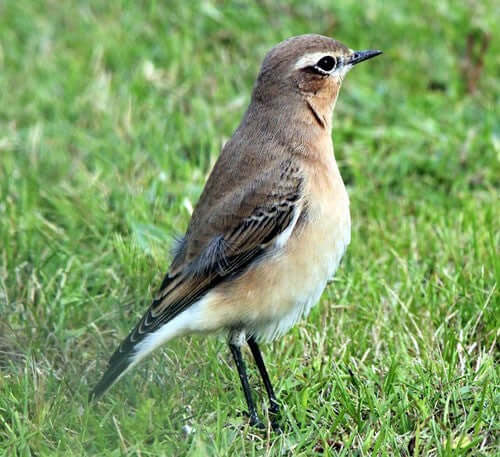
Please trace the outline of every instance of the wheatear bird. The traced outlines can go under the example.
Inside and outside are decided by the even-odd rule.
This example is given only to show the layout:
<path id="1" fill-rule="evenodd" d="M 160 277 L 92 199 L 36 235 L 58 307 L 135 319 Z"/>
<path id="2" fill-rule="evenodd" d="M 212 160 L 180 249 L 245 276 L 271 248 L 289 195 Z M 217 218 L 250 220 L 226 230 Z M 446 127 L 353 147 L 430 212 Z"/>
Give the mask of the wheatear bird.
<path id="1" fill-rule="evenodd" d="M 194 211 L 186 233 L 176 246 L 172 263 L 152 304 L 140 321 L 111 357 L 107 370 L 90 397 L 99 396 L 130 369 L 158 347 L 173 338 L 193 332 L 228 331 L 229 346 L 235 361 L 249 410 L 250 424 L 260 424 L 250 390 L 239 346 L 247 342 L 255 359 L 269 397 L 271 415 L 278 413 L 278 404 L 257 343 L 272 340 L 288 331 L 318 301 L 327 282 L 334 274 L 350 240 L 350 217 L 348 196 L 334 157 L 332 139 L 332 114 L 344 76 L 354 65 L 378 55 L 381 51 L 354 51 L 335 40 L 319 35 L 303 35 L 288 39 L 275 46 L 265 57 L 254 88 L 250 104 L 239 127 L 223 148 Z"/>

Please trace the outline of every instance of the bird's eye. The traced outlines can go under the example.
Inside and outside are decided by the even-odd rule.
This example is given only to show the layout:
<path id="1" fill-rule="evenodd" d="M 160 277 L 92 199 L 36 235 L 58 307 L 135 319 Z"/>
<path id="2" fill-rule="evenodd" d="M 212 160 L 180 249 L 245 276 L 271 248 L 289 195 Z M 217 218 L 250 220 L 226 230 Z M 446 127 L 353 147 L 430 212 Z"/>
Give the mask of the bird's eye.
<path id="1" fill-rule="evenodd" d="M 332 71 L 335 67 L 337 62 L 335 58 L 331 56 L 325 56 L 320 59 L 315 66 L 316 67 L 321 70 L 328 72 Z"/>

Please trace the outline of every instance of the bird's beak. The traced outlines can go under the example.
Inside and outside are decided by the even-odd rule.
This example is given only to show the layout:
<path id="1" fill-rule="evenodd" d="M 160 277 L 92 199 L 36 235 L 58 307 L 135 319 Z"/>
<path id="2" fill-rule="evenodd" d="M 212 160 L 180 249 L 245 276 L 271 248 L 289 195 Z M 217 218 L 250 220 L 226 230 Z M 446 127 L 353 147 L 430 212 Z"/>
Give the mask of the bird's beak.
<path id="1" fill-rule="evenodd" d="M 348 58 L 347 64 L 351 65 L 355 65 L 363 61 L 370 59 L 379 55 L 383 52 L 379 50 L 365 50 L 363 51 L 354 51 Z"/>

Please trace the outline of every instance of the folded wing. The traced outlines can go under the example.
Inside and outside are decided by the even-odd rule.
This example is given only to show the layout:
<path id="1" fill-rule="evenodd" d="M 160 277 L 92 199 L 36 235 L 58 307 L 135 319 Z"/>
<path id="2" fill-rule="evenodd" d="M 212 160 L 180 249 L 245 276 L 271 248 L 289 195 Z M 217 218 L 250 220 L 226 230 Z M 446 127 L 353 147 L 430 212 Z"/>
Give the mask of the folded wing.
<path id="1" fill-rule="evenodd" d="M 223 281 L 227 281 L 241 274 L 264 255 L 282 247 L 293 230 L 304 207 L 302 195 L 303 182 L 300 174 L 290 161 L 284 161 L 257 178 L 248 179 L 248 184 L 239 185 L 239 193 L 225 196 L 214 201 L 213 195 L 217 186 L 209 181 L 193 215 L 185 237 L 179 243 L 174 260 L 151 306 L 136 326 L 111 357 L 107 371 L 90 396 L 98 397 L 129 368 L 138 361 L 137 350 L 144 338 L 156 332 L 200 299 L 203 295 Z M 281 179 L 275 179 L 278 172 Z M 147 355 L 141 354 L 140 359 Z"/>

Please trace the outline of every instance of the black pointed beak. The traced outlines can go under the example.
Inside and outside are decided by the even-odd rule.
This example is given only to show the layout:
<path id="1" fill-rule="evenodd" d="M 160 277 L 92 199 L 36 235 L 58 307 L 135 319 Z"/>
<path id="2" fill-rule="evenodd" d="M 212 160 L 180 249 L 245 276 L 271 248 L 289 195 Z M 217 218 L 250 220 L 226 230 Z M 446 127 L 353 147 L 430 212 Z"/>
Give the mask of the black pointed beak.
<path id="1" fill-rule="evenodd" d="M 348 61 L 348 64 L 353 65 L 355 65 L 363 61 L 370 59 L 379 55 L 383 52 L 379 50 L 365 50 L 363 51 L 356 51 L 352 54 L 351 55 Z"/>

